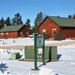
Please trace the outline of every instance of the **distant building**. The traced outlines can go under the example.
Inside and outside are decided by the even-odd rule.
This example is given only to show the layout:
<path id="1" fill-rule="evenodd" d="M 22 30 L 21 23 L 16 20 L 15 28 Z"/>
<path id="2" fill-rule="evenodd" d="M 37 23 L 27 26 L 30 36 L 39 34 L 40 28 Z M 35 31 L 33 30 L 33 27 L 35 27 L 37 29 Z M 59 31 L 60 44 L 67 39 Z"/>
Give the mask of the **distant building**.
<path id="1" fill-rule="evenodd" d="M 75 38 L 75 19 L 66 18 L 56 17 L 51 16 L 47 16 L 42 22 L 39 26 L 38 28 L 38 32 L 41 33 L 44 31 L 46 35 L 50 38 L 54 38 L 54 34 L 60 32 L 62 32 L 65 36 L 67 38 Z"/>
<path id="2" fill-rule="evenodd" d="M 26 37 L 31 34 L 31 30 L 25 25 L 16 25 L 14 26 L 7 26 L 3 27 L 0 31 L 0 38 L 15 38 L 22 37 Z"/>

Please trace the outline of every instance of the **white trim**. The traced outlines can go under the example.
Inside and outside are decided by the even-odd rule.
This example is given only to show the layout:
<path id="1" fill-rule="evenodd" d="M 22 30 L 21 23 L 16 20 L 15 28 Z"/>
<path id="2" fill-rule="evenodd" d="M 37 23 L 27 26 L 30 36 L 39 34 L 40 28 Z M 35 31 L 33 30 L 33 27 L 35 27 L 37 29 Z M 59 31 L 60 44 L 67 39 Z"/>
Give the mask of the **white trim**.
<path id="1" fill-rule="evenodd" d="M 46 32 L 46 29 L 42 29 L 42 32 Z"/>
<path id="2" fill-rule="evenodd" d="M 4 33 L 0 33 L 3 37 Z"/>
<path id="3" fill-rule="evenodd" d="M 20 32 L 20 36 L 21 35 L 24 33 Z"/>
<path id="4" fill-rule="evenodd" d="M 6 32 L 6 35 L 8 35 L 8 32 Z"/>
<path id="5" fill-rule="evenodd" d="M 56 28 L 53 28 L 52 30 L 52 34 L 53 36 L 56 32 Z"/>

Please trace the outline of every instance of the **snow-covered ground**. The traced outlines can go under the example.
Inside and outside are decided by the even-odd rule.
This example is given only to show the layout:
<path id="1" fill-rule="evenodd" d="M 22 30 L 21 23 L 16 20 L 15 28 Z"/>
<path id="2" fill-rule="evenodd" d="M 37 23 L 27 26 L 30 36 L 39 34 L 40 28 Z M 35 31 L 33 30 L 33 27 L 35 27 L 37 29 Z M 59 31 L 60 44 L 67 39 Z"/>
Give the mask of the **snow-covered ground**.
<path id="1" fill-rule="evenodd" d="M 23 56 L 21 57 L 24 58 L 24 48 L 23 50 L 17 49 L 11 49 L 13 48 L 9 49 L 0 49 L 0 75 L 75 75 L 75 70 L 74 72 L 75 66 L 75 44 L 70 44 L 72 45 L 66 45 L 58 46 L 57 49 L 58 53 L 57 53 L 60 58 L 59 57 L 59 61 L 54 62 L 50 62 L 46 63 L 46 65 L 39 66 L 43 63 L 41 62 L 36 63 L 38 64 L 40 70 L 30 70 L 34 68 L 34 62 L 24 61 L 14 60 L 10 60 L 11 54 L 12 53 L 17 52 L 21 53 L 19 54 Z M 16 46 L 20 45 L 18 46 L 23 45 L 30 45 L 34 44 L 33 38 L 17 38 L 19 39 L 13 38 L 15 39 L 0 39 L 0 46 L 11 46 L 9 45 L 13 46 L 17 45 Z M 74 41 L 72 40 L 68 40 L 58 41 L 54 41 L 48 40 L 47 39 L 46 44 L 54 43 L 58 43 L 59 41 L 59 43 L 67 41 Z"/>

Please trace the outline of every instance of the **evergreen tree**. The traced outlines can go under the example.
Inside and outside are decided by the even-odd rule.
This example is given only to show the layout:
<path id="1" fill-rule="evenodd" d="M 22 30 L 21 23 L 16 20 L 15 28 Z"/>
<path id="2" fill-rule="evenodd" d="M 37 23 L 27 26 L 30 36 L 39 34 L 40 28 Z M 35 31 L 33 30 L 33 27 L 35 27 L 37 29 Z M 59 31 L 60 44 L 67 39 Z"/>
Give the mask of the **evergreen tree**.
<path id="1" fill-rule="evenodd" d="M 11 23 L 10 17 L 7 17 L 6 21 L 5 22 L 6 25 L 9 26 L 11 25 L 10 21 Z"/>
<path id="2" fill-rule="evenodd" d="M 34 25 L 32 28 L 32 32 L 33 34 L 36 30 Z"/>
<path id="3" fill-rule="evenodd" d="M 21 15 L 18 13 L 16 14 L 15 15 L 15 16 L 12 20 L 12 24 L 14 25 L 18 25 L 23 24 Z"/>
<path id="4" fill-rule="evenodd" d="M 28 20 L 25 22 L 25 25 L 29 28 L 31 28 L 30 23 L 30 19 L 26 19 Z"/>
<path id="5" fill-rule="evenodd" d="M 60 16 L 56 16 L 59 18 L 60 18 Z"/>
<path id="6" fill-rule="evenodd" d="M 75 19 L 75 14 L 73 14 L 73 19 Z"/>
<path id="7" fill-rule="evenodd" d="M 33 27 L 34 31 L 37 31 L 37 27 L 39 26 L 43 19 L 43 13 L 41 12 L 40 11 L 37 15 L 36 19 L 35 17 L 34 26 Z"/>
<path id="8" fill-rule="evenodd" d="M 0 21 L 0 29 L 4 27 L 4 23 L 5 23 L 3 16 L 2 19 Z"/>
<path id="9" fill-rule="evenodd" d="M 1 19 L 0 21 L 0 30 L 2 28 Z"/>
<path id="10" fill-rule="evenodd" d="M 72 18 L 72 16 L 70 15 L 68 15 L 68 18 Z"/>

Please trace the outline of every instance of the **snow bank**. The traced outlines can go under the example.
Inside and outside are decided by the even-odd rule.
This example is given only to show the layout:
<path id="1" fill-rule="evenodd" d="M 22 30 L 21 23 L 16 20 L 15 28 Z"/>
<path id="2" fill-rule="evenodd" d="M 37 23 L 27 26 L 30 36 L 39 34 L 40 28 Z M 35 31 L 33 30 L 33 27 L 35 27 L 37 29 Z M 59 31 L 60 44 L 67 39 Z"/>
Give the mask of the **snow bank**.
<path id="1" fill-rule="evenodd" d="M 56 73 L 52 70 L 54 69 L 45 68 L 41 68 L 41 69 L 38 74 L 26 74 L 29 75 L 60 75 Z"/>
<path id="2" fill-rule="evenodd" d="M 1 75 L 12 75 L 10 74 L 0 74 Z"/>

